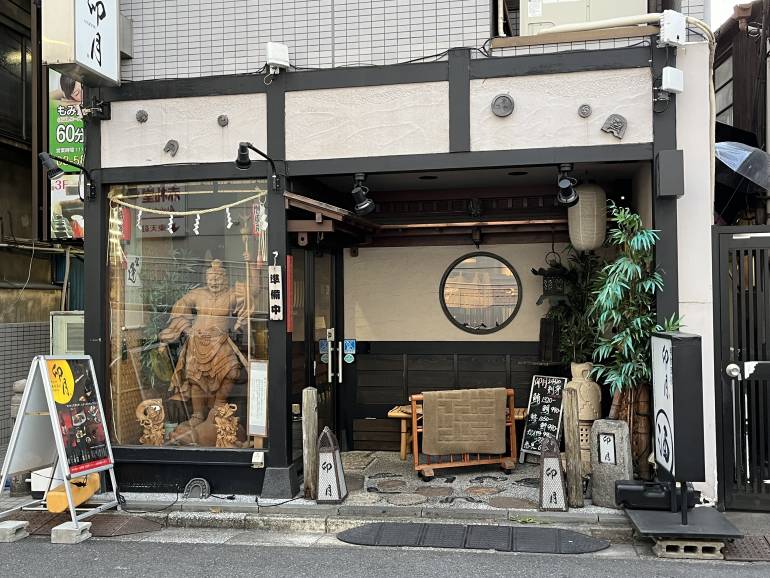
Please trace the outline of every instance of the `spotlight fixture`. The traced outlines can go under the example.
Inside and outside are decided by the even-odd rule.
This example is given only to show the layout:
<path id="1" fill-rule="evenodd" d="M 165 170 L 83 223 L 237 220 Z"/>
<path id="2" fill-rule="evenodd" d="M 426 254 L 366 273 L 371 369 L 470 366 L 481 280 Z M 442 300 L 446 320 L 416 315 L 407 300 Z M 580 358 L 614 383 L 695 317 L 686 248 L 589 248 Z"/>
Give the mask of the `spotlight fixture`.
<path id="1" fill-rule="evenodd" d="M 60 157 L 52 155 L 46 152 L 42 152 L 37 155 L 41 164 L 46 171 L 47 178 L 52 181 L 62 176 L 64 172 L 59 166 L 56 161 L 81 170 L 87 179 L 88 193 L 89 200 L 95 199 L 95 191 L 90 173 L 85 167 L 81 165 Z M 83 196 L 80 201 L 84 201 Z"/>
<path id="2" fill-rule="evenodd" d="M 369 190 L 363 183 L 366 177 L 364 173 L 356 173 L 354 176 L 355 184 L 351 192 L 355 205 L 354 210 L 357 215 L 362 216 L 369 214 L 374 210 L 375 206 L 373 201 L 367 197 Z"/>
<path id="3" fill-rule="evenodd" d="M 576 205 L 579 200 L 579 196 L 574 187 L 577 183 L 577 179 L 569 176 L 569 172 L 573 170 L 573 165 L 570 163 L 562 163 L 559 167 L 558 185 L 559 189 L 557 196 L 557 201 L 562 205 L 569 207 Z"/>
<path id="4" fill-rule="evenodd" d="M 275 163 L 272 158 L 257 148 L 251 142 L 240 142 L 238 146 L 238 150 L 235 164 L 238 169 L 243 170 L 250 168 L 252 162 L 249 156 L 249 150 L 252 150 L 269 162 L 272 172 L 271 177 L 273 190 L 278 190 L 278 175 Z"/>

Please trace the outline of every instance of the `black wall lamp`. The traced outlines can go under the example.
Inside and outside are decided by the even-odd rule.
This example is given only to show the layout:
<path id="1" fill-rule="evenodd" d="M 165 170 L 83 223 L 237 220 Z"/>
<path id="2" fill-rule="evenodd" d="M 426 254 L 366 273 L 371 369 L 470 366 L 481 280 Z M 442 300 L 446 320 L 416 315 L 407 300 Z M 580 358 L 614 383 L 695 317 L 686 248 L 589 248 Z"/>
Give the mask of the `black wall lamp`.
<path id="1" fill-rule="evenodd" d="M 363 184 L 366 177 L 364 173 L 355 173 L 354 178 L 355 183 L 351 193 L 355 204 L 354 206 L 354 210 L 357 215 L 362 216 L 366 215 L 374 211 L 375 206 L 373 201 L 367 196 L 369 189 Z"/>
<path id="2" fill-rule="evenodd" d="M 238 146 L 238 151 L 235 163 L 238 169 L 243 170 L 250 168 L 252 162 L 249 155 L 249 150 L 253 151 L 268 161 L 270 165 L 272 173 L 271 177 L 273 190 L 277 191 L 279 189 L 278 182 L 278 175 L 275 163 L 272 158 L 257 148 L 251 142 L 240 142 Z"/>
<path id="3" fill-rule="evenodd" d="M 96 195 L 95 190 L 90 172 L 83 166 L 63 158 L 52 155 L 46 152 L 41 152 L 38 156 L 42 166 L 46 171 L 47 178 L 51 181 L 61 176 L 65 173 L 59 166 L 56 161 L 81 170 L 87 179 L 88 195 L 89 200 L 95 199 Z M 81 196 L 81 201 L 86 200 Z"/>
<path id="4" fill-rule="evenodd" d="M 577 183 L 577 179 L 569 176 L 569 172 L 571 172 L 573 168 L 572 163 L 562 163 L 559 167 L 558 185 L 559 189 L 557 196 L 557 201 L 562 205 L 569 207 L 576 205 L 580 197 L 574 187 Z"/>

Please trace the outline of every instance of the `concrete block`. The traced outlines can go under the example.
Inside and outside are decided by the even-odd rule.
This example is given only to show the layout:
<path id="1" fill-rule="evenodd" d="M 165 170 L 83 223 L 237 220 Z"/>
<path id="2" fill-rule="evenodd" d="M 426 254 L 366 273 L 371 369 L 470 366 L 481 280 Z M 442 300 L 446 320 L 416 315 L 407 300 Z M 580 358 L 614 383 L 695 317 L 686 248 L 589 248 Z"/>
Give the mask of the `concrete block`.
<path id="1" fill-rule="evenodd" d="M 339 506 L 338 511 L 339 517 L 360 517 L 364 516 L 381 517 L 413 517 L 420 518 L 422 509 L 418 507 L 390 506 L 382 505 L 352 505 L 348 506 Z"/>
<path id="2" fill-rule="evenodd" d="M 168 526 L 172 527 L 191 528 L 227 528 L 246 529 L 245 519 L 248 514 L 241 512 L 222 512 L 218 513 L 182 511 L 183 512 L 169 512 L 167 520 Z"/>
<path id="3" fill-rule="evenodd" d="M 19 521 L 8 520 L 0 522 L 0 543 L 9 543 L 21 540 L 29 536 L 27 529 L 29 522 L 25 521 Z"/>
<path id="4" fill-rule="evenodd" d="M 716 541 L 662 539 L 656 541 L 653 551 L 659 558 L 686 559 L 717 560 L 725 559 L 722 550 L 726 544 Z"/>
<path id="5" fill-rule="evenodd" d="M 86 540 L 92 536 L 90 532 L 91 522 L 80 522 L 76 528 L 74 522 L 66 522 L 53 528 L 51 532 L 51 543 L 56 544 L 66 544 L 70 545 L 80 543 Z"/>
<path id="6" fill-rule="evenodd" d="M 509 510 L 509 519 L 514 520 L 528 519 L 551 524 L 594 524 L 598 523 L 598 514 L 592 513 L 575 511 L 561 512 L 523 512 L 515 510 Z"/>
<path id="7" fill-rule="evenodd" d="M 296 470 L 293 465 L 286 468 L 280 468 L 270 467 L 266 469 L 260 497 L 267 499 L 290 499 L 295 497 L 299 492 L 299 485 Z"/>
<path id="8" fill-rule="evenodd" d="M 283 532 L 303 532 L 322 533 L 326 531 L 326 517 L 316 517 L 294 516 L 277 514 L 273 515 L 257 514 L 247 514 L 244 521 L 245 528 Z"/>
<path id="9" fill-rule="evenodd" d="M 422 517 L 428 519 L 439 519 L 443 521 L 448 521 L 453 520 L 462 521 L 473 520 L 473 523 L 494 522 L 507 519 L 507 510 L 478 509 L 462 508 L 431 508 L 427 507 L 422 509 Z"/>
<path id="10" fill-rule="evenodd" d="M 618 508 L 615 502 L 615 480 L 633 480 L 633 469 L 630 436 L 627 422 L 616 420 L 597 420 L 592 424 L 591 435 L 592 498 L 593 505 L 614 508 Z M 599 436 L 605 436 L 608 442 L 603 445 L 603 456 L 599 454 Z"/>

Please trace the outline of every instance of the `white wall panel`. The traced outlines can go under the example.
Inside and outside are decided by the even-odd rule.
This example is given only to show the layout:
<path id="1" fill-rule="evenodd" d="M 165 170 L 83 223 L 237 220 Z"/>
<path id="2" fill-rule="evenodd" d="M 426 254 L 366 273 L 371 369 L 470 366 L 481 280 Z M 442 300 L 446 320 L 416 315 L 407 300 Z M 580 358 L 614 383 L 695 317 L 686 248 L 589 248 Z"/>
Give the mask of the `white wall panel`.
<path id="1" fill-rule="evenodd" d="M 262 150 L 266 150 L 266 96 L 261 94 L 181 98 L 118 102 L 112 103 L 112 120 L 101 122 L 102 167 L 137 166 L 188 163 L 204 163 L 234 161 L 239 141 L 249 141 Z M 173 157 L 163 150 L 170 139 L 178 140 L 179 152 Z M 142 124 L 137 121 L 136 112 L 144 109 L 148 114 L 148 120 Z M 229 123 L 226 127 L 220 127 L 217 121 L 218 115 L 228 115 Z"/>
<path id="2" fill-rule="evenodd" d="M 471 149 L 477 151 L 570 146 L 588 146 L 627 143 L 652 142 L 652 92 L 650 70 L 641 68 L 482 79 L 472 80 L 470 101 L 471 135 Z M 622 114 L 628 121 L 627 131 L 622 141 L 600 130 L 604 122 L 613 113 Z M 501 118 L 494 115 L 490 106 L 495 96 L 504 93 L 510 94 L 515 104 L 515 110 L 510 116 Z M 585 120 L 578 115 L 578 109 L 583 103 L 592 106 L 592 115 Z"/>
<path id="3" fill-rule="evenodd" d="M 410 84 L 301 91 L 286 93 L 286 151 L 288 160 L 418 154 L 449 152 L 448 82 L 432 82 Z"/>

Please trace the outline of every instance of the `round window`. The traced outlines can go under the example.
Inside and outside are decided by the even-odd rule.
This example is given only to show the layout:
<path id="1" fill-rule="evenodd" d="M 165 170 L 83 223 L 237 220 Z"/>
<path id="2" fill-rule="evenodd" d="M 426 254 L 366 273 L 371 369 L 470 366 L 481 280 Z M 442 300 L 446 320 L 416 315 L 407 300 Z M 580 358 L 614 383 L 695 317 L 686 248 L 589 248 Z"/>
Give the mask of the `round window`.
<path id="1" fill-rule="evenodd" d="M 493 332 L 503 328 L 514 318 L 521 304 L 521 283 L 518 275 L 512 266 L 499 256 L 483 252 L 478 252 L 461 257 L 451 264 L 442 279 L 440 289 L 441 305 L 449 319 L 458 327 L 468 332 L 481 334 Z"/>

